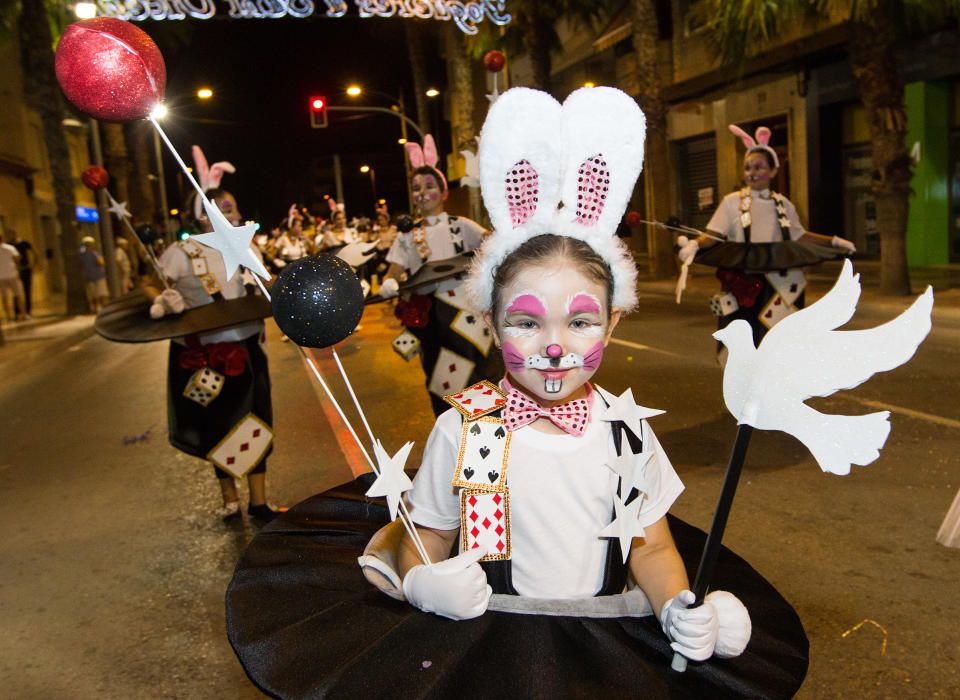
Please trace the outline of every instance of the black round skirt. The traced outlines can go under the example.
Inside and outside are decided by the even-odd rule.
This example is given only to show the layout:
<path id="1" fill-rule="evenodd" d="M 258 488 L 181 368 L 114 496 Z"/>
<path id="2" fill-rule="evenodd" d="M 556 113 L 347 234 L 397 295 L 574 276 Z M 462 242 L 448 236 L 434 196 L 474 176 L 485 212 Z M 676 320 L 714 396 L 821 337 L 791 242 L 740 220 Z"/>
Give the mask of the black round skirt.
<path id="1" fill-rule="evenodd" d="M 685 674 L 670 671 L 671 651 L 655 617 L 596 619 L 488 612 L 475 620 L 456 622 L 419 611 L 376 590 L 364 579 L 357 561 L 370 537 L 387 522 L 386 506 L 364 496 L 370 480 L 363 478 L 303 501 L 262 530 L 243 553 L 225 596 L 228 638 L 251 680 L 264 692 L 282 698 L 585 698 L 608 697 L 678 698 L 790 698 L 796 693 L 806 675 L 808 644 L 801 622 L 790 604 L 746 562 L 725 548 L 720 554 L 714 588 L 733 591 L 750 610 L 754 631 L 746 652 L 738 658 L 689 664 Z M 703 532 L 671 516 L 670 527 L 689 572 L 695 569 L 706 537 Z"/>
<path id="2" fill-rule="evenodd" d="M 843 257 L 843 251 L 813 242 L 789 240 L 764 243 L 728 242 L 718 243 L 698 250 L 693 261 L 703 265 L 755 273 L 761 273 L 808 266 Z"/>

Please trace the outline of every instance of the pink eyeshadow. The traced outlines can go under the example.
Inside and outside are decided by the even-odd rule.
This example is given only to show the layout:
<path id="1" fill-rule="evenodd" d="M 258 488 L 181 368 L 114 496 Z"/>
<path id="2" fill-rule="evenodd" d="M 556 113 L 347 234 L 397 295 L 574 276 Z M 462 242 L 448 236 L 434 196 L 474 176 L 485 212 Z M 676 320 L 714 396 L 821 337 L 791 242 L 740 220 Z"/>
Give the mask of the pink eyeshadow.
<path id="1" fill-rule="evenodd" d="M 546 310 L 540 300 L 532 294 L 521 294 L 513 299 L 506 311 L 507 315 L 516 313 L 533 315 L 538 316 L 546 316 Z"/>
<path id="2" fill-rule="evenodd" d="M 577 294 L 572 300 L 569 306 L 568 313 L 572 314 L 579 313 L 592 313 L 599 314 L 601 310 L 599 305 L 596 300 L 592 296 L 585 294 Z"/>

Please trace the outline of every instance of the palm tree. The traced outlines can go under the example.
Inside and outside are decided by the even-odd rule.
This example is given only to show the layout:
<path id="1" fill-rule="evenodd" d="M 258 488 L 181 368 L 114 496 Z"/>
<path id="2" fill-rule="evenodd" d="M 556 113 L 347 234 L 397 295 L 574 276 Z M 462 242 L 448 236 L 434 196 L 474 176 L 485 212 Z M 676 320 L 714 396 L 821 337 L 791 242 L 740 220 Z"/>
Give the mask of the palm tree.
<path id="1" fill-rule="evenodd" d="M 71 314 L 84 313 L 87 309 L 85 288 L 78 257 L 79 249 L 78 231 L 75 219 L 75 196 L 69 151 L 62 124 L 65 114 L 65 107 L 55 75 L 53 47 L 54 41 L 47 8 L 42 0 L 22 0 L 18 24 L 21 58 L 28 104 L 39 113 L 52 176 L 57 213 L 61 235 L 61 248 L 66 278 L 66 313 Z"/>
<path id="2" fill-rule="evenodd" d="M 909 31 L 941 26 L 948 17 L 960 15 L 960 2 L 956 0 L 701 0 L 697 12 L 706 22 L 717 54 L 725 64 L 739 64 L 762 51 L 767 41 L 805 15 L 817 13 L 848 22 L 850 32 L 847 48 L 861 99 L 867 111 L 870 128 L 874 173 L 872 188 L 877 210 L 877 225 L 881 240 L 881 294 L 909 295 L 910 285 L 906 254 L 906 236 L 911 174 L 911 162 L 905 139 L 907 127 L 903 84 L 897 72 L 896 54 L 898 43 Z"/>

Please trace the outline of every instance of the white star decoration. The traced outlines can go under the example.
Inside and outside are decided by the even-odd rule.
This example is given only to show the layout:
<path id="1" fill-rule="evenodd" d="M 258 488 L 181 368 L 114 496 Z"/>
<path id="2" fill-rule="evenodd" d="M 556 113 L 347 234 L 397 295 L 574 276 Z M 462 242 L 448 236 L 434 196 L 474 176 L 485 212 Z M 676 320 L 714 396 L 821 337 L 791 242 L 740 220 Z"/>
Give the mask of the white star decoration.
<path id="1" fill-rule="evenodd" d="M 232 279 L 240 265 L 245 267 L 268 281 L 272 277 L 259 258 L 254 254 L 251 243 L 256 231 L 256 224 L 247 224 L 234 227 L 218 208 L 208 200 L 204 199 L 203 206 L 214 230 L 210 233 L 198 234 L 190 238 L 204 245 L 218 250 L 222 254 L 227 279 Z"/>
<path id="2" fill-rule="evenodd" d="M 407 442 L 393 457 L 389 456 L 378 439 L 374 444 L 374 450 L 380 474 L 365 494 L 370 497 L 385 497 L 389 508 L 391 521 L 396 519 L 402 493 L 413 488 L 412 482 L 404 471 L 405 463 L 413 446 L 413 442 Z"/>
<path id="3" fill-rule="evenodd" d="M 632 392 L 632 388 L 628 388 L 618 397 L 597 386 L 596 388 L 608 406 L 598 406 L 600 419 L 606 421 L 623 421 L 637 437 L 642 439 L 643 433 L 642 428 L 643 420 L 649 418 L 663 414 L 662 410 L 646 408 L 636 404 Z"/>
<path id="4" fill-rule="evenodd" d="M 642 492 L 646 491 L 644 479 L 646 465 L 653 455 L 653 451 L 643 451 L 638 454 L 633 454 L 625 440 L 621 446 L 623 454 L 617 456 L 613 449 L 610 450 L 609 458 L 606 466 L 619 475 L 621 479 L 621 494 L 625 497 L 629 495 L 631 488 L 636 488 Z"/>
<path id="5" fill-rule="evenodd" d="M 644 530 L 638 519 L 638 511 L 645 496 L 641 495 L 633 500 L 629 505 L 624 505 L 619 497 L 614 499 L 616 515 L 613 522 L 600 533 L 599 538 L 618 538 L 624 564 L 629 556 L 631 542 L 634 537 L 644 537 Z"/>
<path id="6" fill-rule="evenodd" d="M 108 193 L 111 204 L 107 209 L 121 220 L 130 219 L 131 215 L 127 208 L 127 202 L 118 202 Z"/>

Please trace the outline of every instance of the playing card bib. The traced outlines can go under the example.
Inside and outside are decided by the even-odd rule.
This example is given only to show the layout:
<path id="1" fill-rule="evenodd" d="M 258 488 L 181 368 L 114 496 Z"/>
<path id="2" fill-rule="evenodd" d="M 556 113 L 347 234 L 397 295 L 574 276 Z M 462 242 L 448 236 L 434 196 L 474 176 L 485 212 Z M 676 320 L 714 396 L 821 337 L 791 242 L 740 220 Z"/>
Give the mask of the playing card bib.
<path id="1" fill-rule="evenodd" d="M 500 388 L 485 379 L 457 393 L 444 396 L 444 400 L 458 410 L 464 418 L 452 487 L 460 489 L 461 543 L 463 551 L 485 546 L 488 552 L 480 561 L 494 561 L 510 559 L 511 554 L 509 489 L 505 486 L 512 434 L 506 430 L 503 419 L 498 414 L 507 398 Z"/>
<path id="2" fill-rule="evenodd" d="M 799 309 L 793 304 L 801 295 L 805 289 L 806 283 L 802 268 L 793 268 L 786 270 L 768 273 L 764 276 L 776 292 L 761 310 L 759 319 L 767 328 L 771 328 L 777 323 L 788 315 Z"/>

